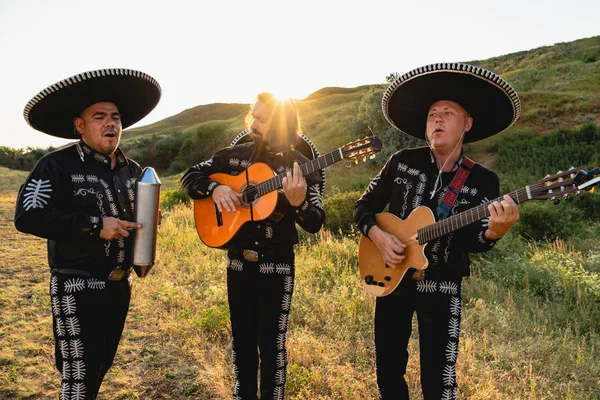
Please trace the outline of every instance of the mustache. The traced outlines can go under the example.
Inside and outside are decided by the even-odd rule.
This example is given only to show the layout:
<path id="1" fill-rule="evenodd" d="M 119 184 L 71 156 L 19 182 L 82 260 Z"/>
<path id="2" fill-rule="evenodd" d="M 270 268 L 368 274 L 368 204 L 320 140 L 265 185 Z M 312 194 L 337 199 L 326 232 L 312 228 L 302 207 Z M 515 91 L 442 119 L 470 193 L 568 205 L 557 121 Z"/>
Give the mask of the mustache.
<path id="1" fill-rule="evenodd" d="M 101 132 L 103 135 L 107 133 L 112 133 L 116 135 L 118 134 L 118 131 L 114 128 L 107 128 L 101 131 Z"/>

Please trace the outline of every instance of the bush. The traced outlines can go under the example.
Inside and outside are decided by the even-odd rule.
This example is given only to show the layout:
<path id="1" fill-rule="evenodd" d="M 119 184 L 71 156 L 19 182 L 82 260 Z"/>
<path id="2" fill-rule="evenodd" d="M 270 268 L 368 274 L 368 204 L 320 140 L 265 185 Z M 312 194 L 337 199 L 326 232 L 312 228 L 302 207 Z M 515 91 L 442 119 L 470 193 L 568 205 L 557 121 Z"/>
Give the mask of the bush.
<path id="1" fill-rule="evenodd" d="M 332 195 L 324 199 L 325 221 L 324 227 L 333 233 L 350 234 L 355 228 L 355 224 L 353 218 L 354 206 L 356 202 L 360 197 L 363 192 L 357 191 L 350 191 Z"/>
<path id="2" fill-rule="evenodd" d="M 570 237 L 585 227 L 582 218 L 583 212 L 569 204 L 565 204 L 555 205 L 548 202 L 542 203 L 529 203 L 521 207 L 520 212 L 520 221 L 514 226 L 515 232 L 526 238 L 532 239 L 536 241 L 547 240 L 553 241 L 558 238 L 563 239 Z"/>
<path id="3" fill-rule="evenodd" d="M 160 202 L 162 210 L 169 210 L 176 206 L 180 204 L 189 204 L 191 201 L 190 197 L 181 189 L 177 189 L 175 190 L 169 190 L 161 191 L 160 196 Z"/>

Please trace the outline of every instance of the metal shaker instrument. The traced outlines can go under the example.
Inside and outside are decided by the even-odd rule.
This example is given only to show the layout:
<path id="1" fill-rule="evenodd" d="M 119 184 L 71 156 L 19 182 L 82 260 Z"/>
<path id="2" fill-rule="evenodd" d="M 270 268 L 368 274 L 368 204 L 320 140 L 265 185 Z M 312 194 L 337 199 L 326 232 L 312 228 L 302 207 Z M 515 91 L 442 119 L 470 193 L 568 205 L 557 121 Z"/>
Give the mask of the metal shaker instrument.
<path id="1" fill-rule="evenodd" d="M 135 212 L 135 221 L 143 226 L 135 230 L 135 236 L 133 242 L 133 267 L 138 277 L 143 278 L 148 274 L 155 262 L 156 245 L 158 229 L 160 190 L 161 183 L 153 168 L 147 167 L 142 171 L 135 184 L 135 200 L 134 204 Z"/>

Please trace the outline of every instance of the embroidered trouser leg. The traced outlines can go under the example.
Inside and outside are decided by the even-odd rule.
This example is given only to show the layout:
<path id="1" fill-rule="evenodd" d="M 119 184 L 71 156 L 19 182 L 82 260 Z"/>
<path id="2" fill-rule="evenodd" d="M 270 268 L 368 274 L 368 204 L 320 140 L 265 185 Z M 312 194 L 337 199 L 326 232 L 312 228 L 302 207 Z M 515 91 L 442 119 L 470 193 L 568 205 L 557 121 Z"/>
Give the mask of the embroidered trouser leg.
<path id="1" fill-rule="evenodd" d="M 408 388 L 404 376 L 408 359 L 407 347 L 412 328 L 412 314 L 416 311 L 418 319 L 421 368 L 421 383 L 425 399 L 454 399 L 456 395 L 456 380 L 455 365 L 458 354 L 458 341 L 460 330 L 461 306 L 461 280 L 433 280 L 413 281 L 409 278 L 402 281 L 398 291 L 385 297 L 377 298 L 375 314 L 375 335 L 377 379 L 381 399 L 409 399 Z"/>
<path id="2" fill-rule="evenodd" d="M 51 278 L 50 287 L 55 343 L 55 356 L 57 369 L 62 373 L 61 400 L 72 399 L 80 400 L 95 399 L 106 373 L 111 366 L 115 356 L 129 306 L 131 291 L 129 281 L 105 281 L 94 278 L 54 274 Z"/>
<path id="3" fill-rule="evenodd" d="M 294 284 L 294 275 L 293 252 L 281 262 L 251 262 L 228 257 L 227 269 L 228 297 L 232 329 L 232 344 L 235 380 L 234 399 L 257 399 L 257 379 L 260 354 L 260 387 L 261 399 L 284 399 L 287 364 L 287 352 L 285 347 L 291 302 Z"/>

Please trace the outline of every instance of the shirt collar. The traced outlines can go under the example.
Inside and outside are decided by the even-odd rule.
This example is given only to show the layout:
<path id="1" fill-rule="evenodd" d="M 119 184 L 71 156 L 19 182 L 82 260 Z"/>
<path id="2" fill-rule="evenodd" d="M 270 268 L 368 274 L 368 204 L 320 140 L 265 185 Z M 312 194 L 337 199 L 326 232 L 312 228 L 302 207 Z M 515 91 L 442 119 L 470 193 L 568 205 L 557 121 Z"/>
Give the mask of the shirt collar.
<path id="1" fill-rule="evenodd" d="M 464 150 L 461 146 L 461 152 L 460 156 L 455 163 L 452 168 L 451 172 L 456 172 L 458 169 L 464 158 Z M 430 164 L 434 164 L 434 168 L 436 168 L 436 161 L 435 156 L 432 150 L 430 148 Z"/>
<path id="2" fill-rule="evenodd" d="M 110 165 L 110 157 L 107 156 L 96 151 L 89 146 L 81 139 L 76 145 L 78 153 L 83 163 L 86 157 L 92 159 L 101 164 Z M 115 153 L 117 161 L 117 165 L 124 166 L 128 164 L 127 159 L 121 149 L 118 147 Z"/>

